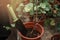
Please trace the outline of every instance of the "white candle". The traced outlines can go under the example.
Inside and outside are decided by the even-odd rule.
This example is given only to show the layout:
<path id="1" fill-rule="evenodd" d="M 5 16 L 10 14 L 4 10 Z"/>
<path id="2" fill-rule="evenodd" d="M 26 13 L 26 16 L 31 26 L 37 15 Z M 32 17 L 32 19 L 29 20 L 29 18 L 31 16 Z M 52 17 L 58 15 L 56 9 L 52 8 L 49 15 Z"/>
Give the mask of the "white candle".
<path id="1" fill-rule="evenodd" d="M 18 19 L 16 16 L 14 11 L 12 7 L 8 4 L 7 7 L 13 19 L 13 22 L 17 21 Z"/>

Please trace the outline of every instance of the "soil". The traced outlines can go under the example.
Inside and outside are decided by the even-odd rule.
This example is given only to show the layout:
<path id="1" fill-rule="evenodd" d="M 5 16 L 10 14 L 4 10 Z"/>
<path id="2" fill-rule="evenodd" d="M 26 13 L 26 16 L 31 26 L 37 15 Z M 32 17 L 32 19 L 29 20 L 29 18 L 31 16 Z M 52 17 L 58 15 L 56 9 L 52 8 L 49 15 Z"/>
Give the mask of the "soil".
<path id="1" fill-rule="evenodd" d="M 41 34 L 37 30 L 33 30 L 32 28 L 29 28 L 27 29 L 28 32 L 27 33 L 26 36 L 30 38 L 33 38 L 36 37 Z M 32 30 L 34 31 L 32 32 Z M 31 32 L 32 32 L 32 33 Z"/>

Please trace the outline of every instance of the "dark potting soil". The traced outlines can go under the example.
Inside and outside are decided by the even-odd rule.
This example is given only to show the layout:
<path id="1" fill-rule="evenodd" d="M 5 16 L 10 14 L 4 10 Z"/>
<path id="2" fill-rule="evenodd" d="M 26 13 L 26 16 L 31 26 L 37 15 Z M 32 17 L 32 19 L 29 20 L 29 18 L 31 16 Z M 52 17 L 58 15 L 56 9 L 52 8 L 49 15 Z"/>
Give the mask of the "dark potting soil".
<path id="1" fill-rule="evenodd" d="M 28 32 L 27 33 L 26 36 L 30 38 L 33 38 L 36 37 L 41 34 L 37 30 L 33 30 L 32 28 L 29 28 L 27 29 Z M 32 32 L 32 30 L 34 31 Z M 32 33 L 31 32 L 32 32 Z"/>

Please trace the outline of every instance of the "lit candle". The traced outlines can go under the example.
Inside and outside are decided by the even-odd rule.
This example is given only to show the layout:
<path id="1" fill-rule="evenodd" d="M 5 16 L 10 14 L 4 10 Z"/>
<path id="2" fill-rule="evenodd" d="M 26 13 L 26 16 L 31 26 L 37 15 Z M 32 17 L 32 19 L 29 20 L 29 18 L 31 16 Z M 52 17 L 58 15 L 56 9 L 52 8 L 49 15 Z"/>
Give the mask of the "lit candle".
<path id="1" fill-rule="evenodd" d="M 9 11 L 11 16 L 12 16 L 13 20 L 13 22 L 17 21 L 18 19 L 16 16 L 14 11 L 12 7 L 8 4 L 7 7 Z"/>

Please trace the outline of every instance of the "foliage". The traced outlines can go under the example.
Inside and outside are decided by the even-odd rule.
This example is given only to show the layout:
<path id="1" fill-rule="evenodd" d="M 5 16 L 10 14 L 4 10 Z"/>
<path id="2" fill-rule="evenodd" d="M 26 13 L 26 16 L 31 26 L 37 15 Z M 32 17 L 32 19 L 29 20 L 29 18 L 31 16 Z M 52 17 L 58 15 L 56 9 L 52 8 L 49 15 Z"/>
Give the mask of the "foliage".
<path id="1" fill-rule="evenodd" d="M 49 17 L 50 16 L 52 18 L 48 18 L 45 20 L 45 24 L 46 26 L 50 25 L 55 26 L 55 20 L 54 22 L 55 18 L 54 20 L 55 17 L 60 17 L 60 5 L 56 4 L 54 4 L 54 0 L 38 0 L 39 2 L 39 3 L 38 5 L 36 0 L 34 0 L 34 3 L 32 3 L 32 0 L 29 1 L 31 1 L 31 5 L 26 5 L 30 7 L 26 7 L 26 11 L 31 13 L 30 14 L 30 15 L 34 15 L 37 10 L 37 14 L 42 14 L 42 13 L 47 15 Z M 29 8 L 29 12 L 28 10 Z M 54 18 L 53 19 L 53 17 L 54 17 Z"/>
<path id="2" fill-rule="evenodd" d="M 48 25 L 52 26 L 55 26 L 55 20 L 53 18 L 49 18 L 47 19 L 46 19 L 44 24 L 46 25 L 44 26 L 50 26 Z"/>
<path id="3" fill-rule="evenodd" d="M 51 15 L 55 17 L 60 16 L 60 8 L 59 8 L 60 6 L 58 4 L 51 5 L 49 2 L 53 3 L 54 2 L 54 0 L 40 0 L 39 5 L 36 5 L 37 2 L 36 2 L 36 0 L 34 1 L 34 3 L 31 4 L 30 6 L 28 5 L 26 6 L 26 11 L 30 12 L 30 15 L 34 15 L 35 13 L 34 12 L 36 12 L 37 9 L 38 12 L 36 13 L 41 14 L 41 13 L 47 14 L 48 16 L 51 16 Z M 54 13 L 54 10 L 58 11 L 56 13 Z M 29 8 L 27 6 L 29 6 Z M 30 10 L 28 11 L 28 9 Z M 38 0 L 39 1 L 39 0 Z M 31 7 L 32 6 L 32 7 Z M 53 6 L 53 7 L 52 6 Z M 29 9 L 30 8 L 30 9 Z"/>

